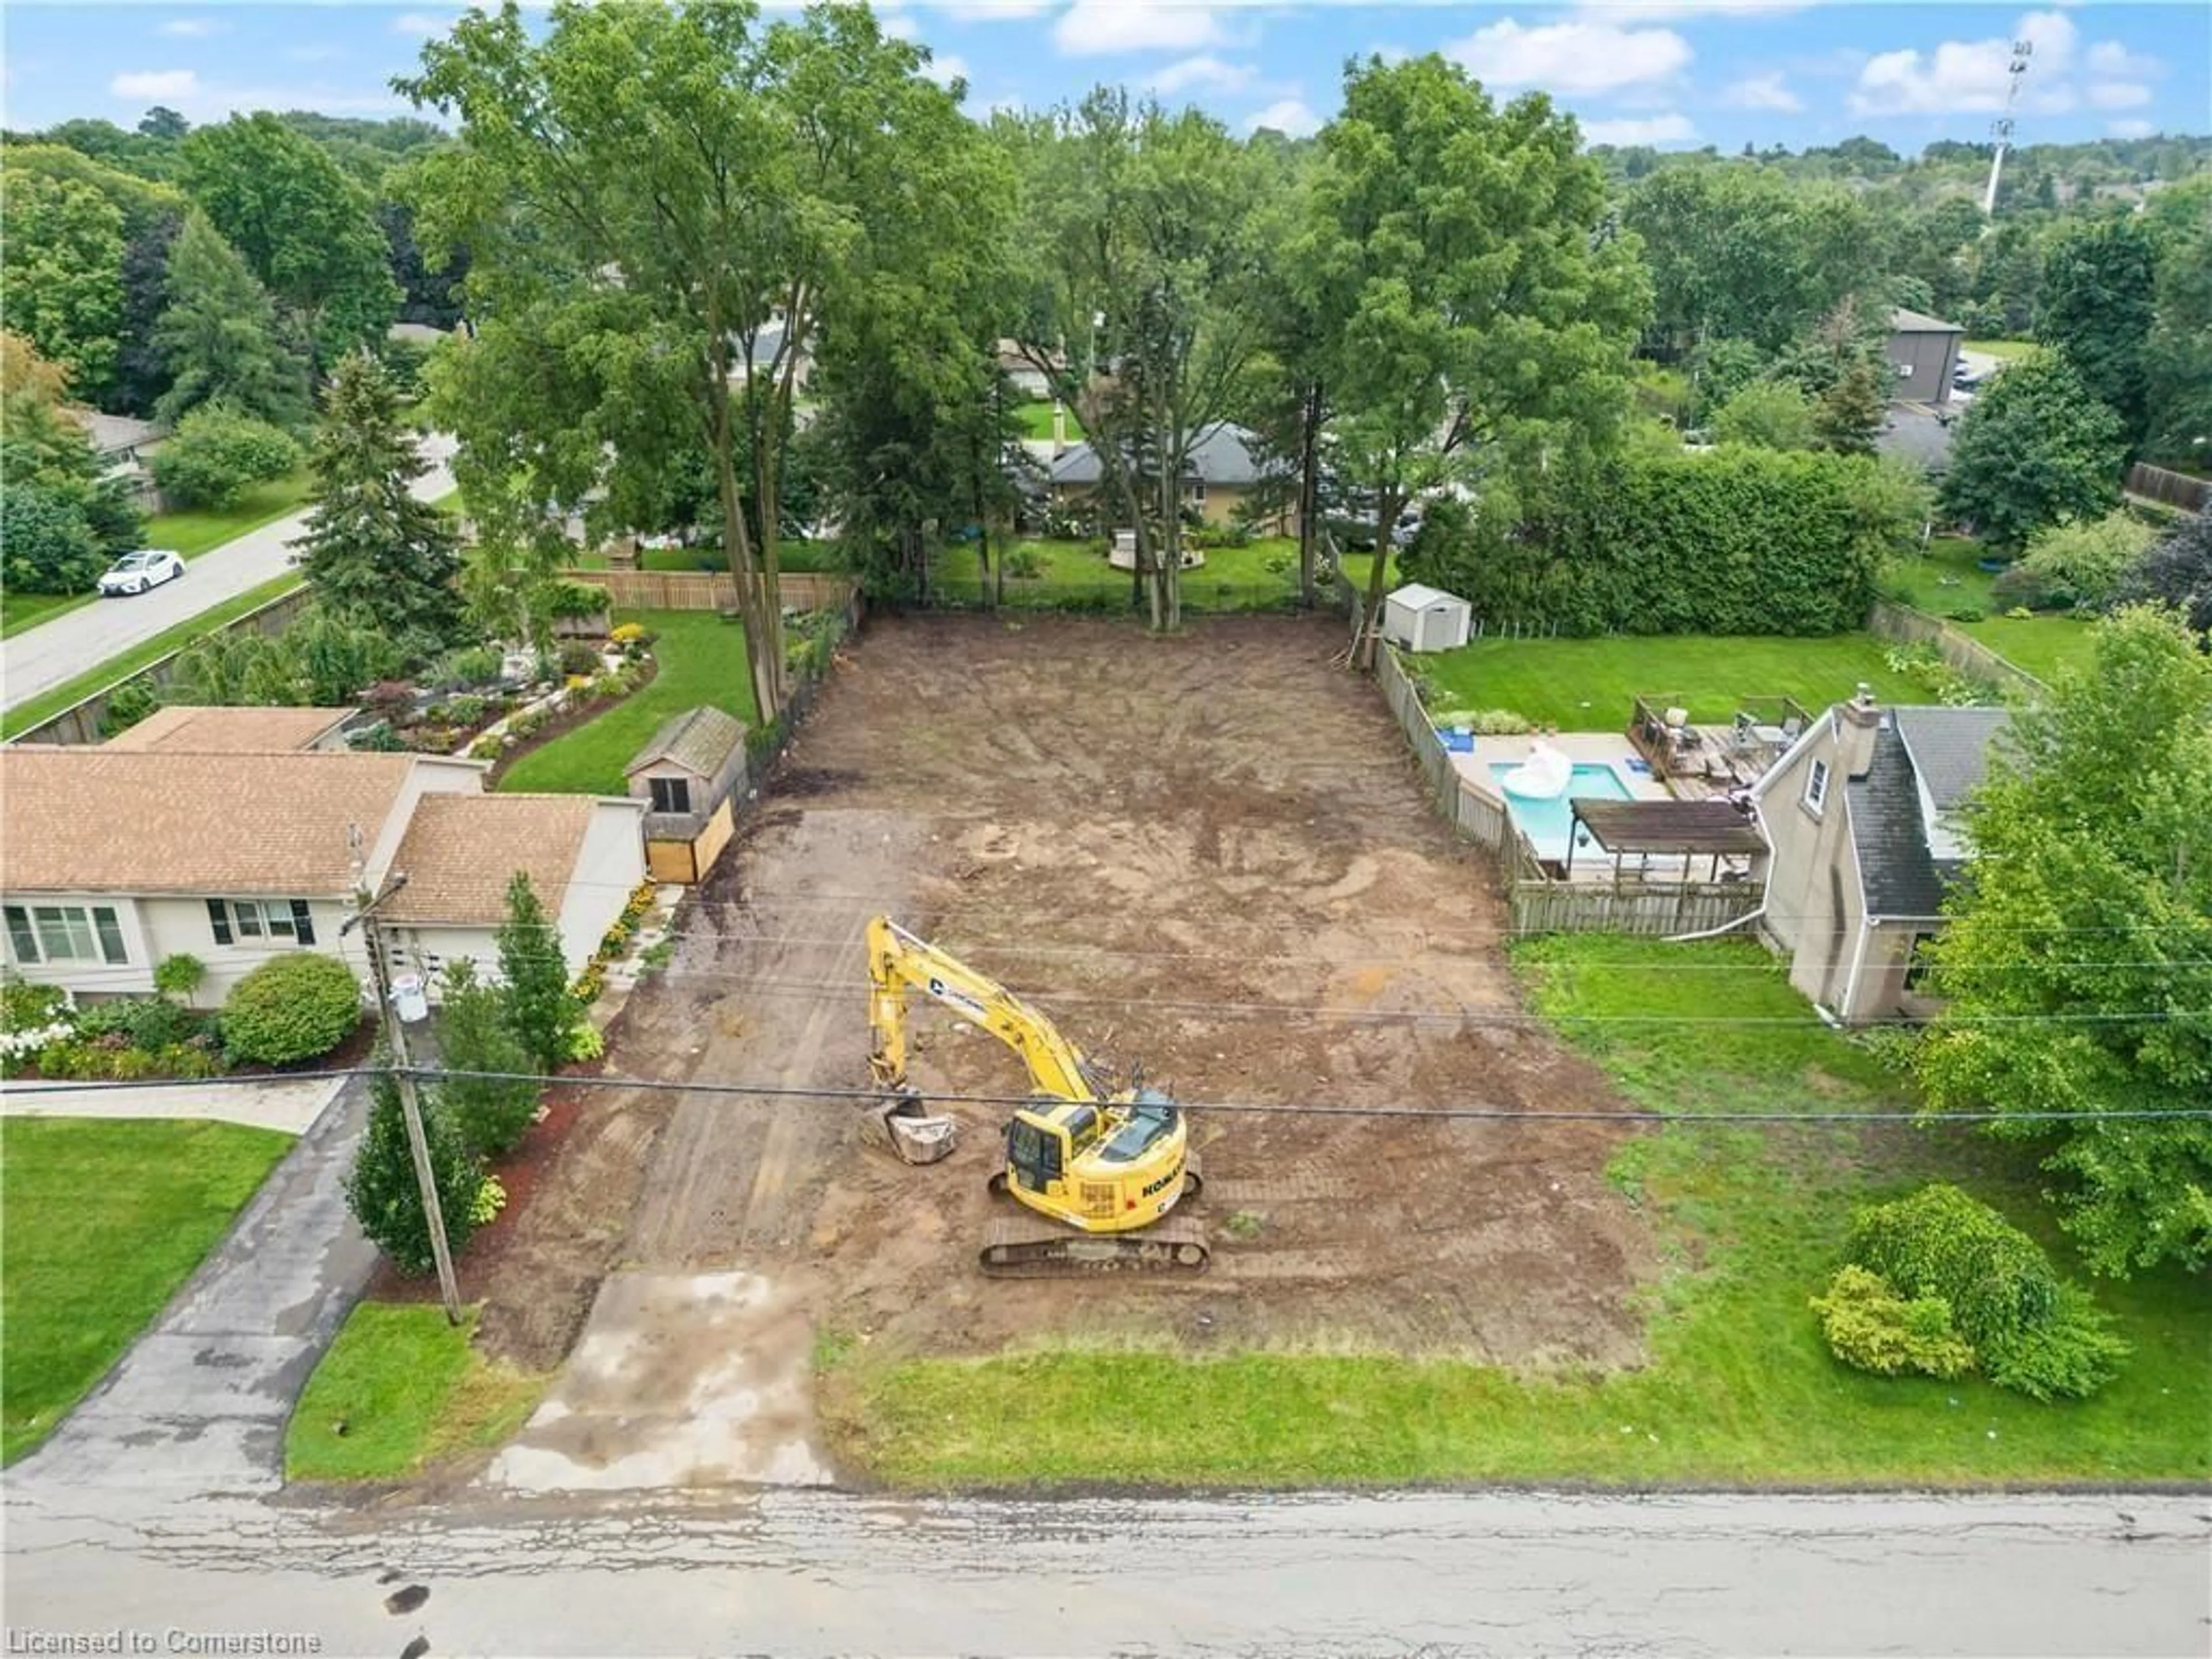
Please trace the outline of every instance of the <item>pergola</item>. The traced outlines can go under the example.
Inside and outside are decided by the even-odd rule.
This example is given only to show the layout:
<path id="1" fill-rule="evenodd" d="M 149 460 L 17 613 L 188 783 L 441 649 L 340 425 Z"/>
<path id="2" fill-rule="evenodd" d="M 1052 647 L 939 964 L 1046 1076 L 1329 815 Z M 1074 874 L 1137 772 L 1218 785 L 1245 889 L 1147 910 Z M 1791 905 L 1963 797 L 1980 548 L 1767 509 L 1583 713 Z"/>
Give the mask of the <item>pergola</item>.
<path id="1" fill-rule="evenodd" d="M 1683 858 L 1681 879 L 1688 880 L 1689 860 L 1702 856 L 1711 857 L 1711 879 L 1718 880 L 1723 858 L 1754 857 L 1768 850 L 1763 837 L 1751 817 L 1728 800 L 1621 800 L 1577 798 L 1569 801 L 1571 821 L 1565 870 L 1571 878 L 1577 845 L 1583 841 L 1583 830 L 1612 860 L 1615 879 L 1621 878 L 1623 856 L 1637 857 L 1639 878 L 1654 854 Z"/>

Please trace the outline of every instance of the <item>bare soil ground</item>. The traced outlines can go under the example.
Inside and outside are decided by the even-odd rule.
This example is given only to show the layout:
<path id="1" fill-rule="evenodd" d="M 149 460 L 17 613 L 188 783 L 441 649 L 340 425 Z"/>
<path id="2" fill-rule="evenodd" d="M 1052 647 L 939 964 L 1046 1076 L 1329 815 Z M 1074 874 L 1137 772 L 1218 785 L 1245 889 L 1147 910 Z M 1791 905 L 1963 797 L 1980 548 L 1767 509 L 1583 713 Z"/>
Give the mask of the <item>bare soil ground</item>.
<path id="1" fill-rule="evenodd" d="M 993 1204 L 981 1181 L 1002 1109 L 962 1107 L 962 1149 L 928 1169 L 898 1164 L 858 1103 L 749 1095 L 582 1091 L 526 1191 L 472 1267 L 493 1350 L 541 1367 L 567 1351 L 599 1279 L 613 1268 L 765 1273 L 803 1302 L 814 1327 L 931 1354 L 1073 1340 L 1453 1354 L 1522 1364 L 1627 1365 L 1641 1356 L 1632 1292 L 1655 1261 L 1644 1225 L 1601 1179 L 1604 1163 L 1633 1118 L 1601 1073 L 1538 1030 L 1480 1021 L 1518 1008 L 1490 865 L 1431 817 L 1402 742 L 1370 684 L 1331 668 L 1335 625 L 1260 617 L 1208 622 L 1166 641 L 1109 621 L 933 617 L 876 621 L 843 661 L 738 841 L 681 915 L 678 954 L 627 1008 L 605 1065 L 623 1075 L 805 1086 L 866 1085 L 865 922 L 884 911 L 1046 1008 L 1078 1044 L 1190 1102 L 1208 1184 L 1192 1210 L 1214 1229 L 1214 1269 L 1190 1284 L 986 1282 L 973 1260 Z M 1014 1054 L 933 1011 L 918 1012 L 915 1081 L 924 1089 L 1014 1095 L 1027 1081 Z M 1424 1120 L 1449 1106 L 1617 1111 L 1616 1124 Z M 1204 1111 L 1206 1102 L 1401 1108 L 1388 1117 Z"/>

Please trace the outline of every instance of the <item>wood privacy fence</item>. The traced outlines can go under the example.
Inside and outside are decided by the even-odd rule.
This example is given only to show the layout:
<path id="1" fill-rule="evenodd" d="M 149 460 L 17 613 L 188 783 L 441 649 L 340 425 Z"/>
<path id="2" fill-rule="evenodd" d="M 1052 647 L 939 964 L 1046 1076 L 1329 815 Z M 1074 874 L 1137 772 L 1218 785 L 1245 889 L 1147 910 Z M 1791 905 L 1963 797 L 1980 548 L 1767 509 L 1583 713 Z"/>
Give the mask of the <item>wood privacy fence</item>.
<path id="1" fill-rule="evenodd" d="M 2212 501 L 2212 482 L 2139 462 L 2130 466 L 2124 485 L 2127 493 L 2191 512 L 2203 511 Z"/>
<path id="2" fill-rule="evenodd" d="M 126 686 L 140 684 L 157 692 L 176 681 L 182 647 L 112 683 L 19 735 L 13 741 L 24 744 L 95 744 L 103 740 L 102 726 L 112 698 Z M 310 591 L 303 585 L 246 613 L 212 632 L 221 633 L 245 629 L 272 635 L 282 633 L 309 601 Z"/>
<path id="3" fill-rule="evenodd" d="M 598 586 L 607 592 L 610 605 L 616 610 L 734 611 L 738 604 L 735 580 L 726 571 L 665 572 L 641 570 L 568 569 L 558 574 L 566 580 Z M 783 605 L 800 611 L 848 609 L 858 584 L 848 575 L 785 572 L 779 579 Z"/>
<path id="4" fill-rule="evenodd" d="M 1876 635 L 1909 644 L 1931 644 L 1951 667 L 1963 674 L 2034 696 L 2047 690 L 2044 682 L 1948 623 L 1920 611 L 1886 599 L 1876 599 L 1869 617 L 1869 630 Z"/>

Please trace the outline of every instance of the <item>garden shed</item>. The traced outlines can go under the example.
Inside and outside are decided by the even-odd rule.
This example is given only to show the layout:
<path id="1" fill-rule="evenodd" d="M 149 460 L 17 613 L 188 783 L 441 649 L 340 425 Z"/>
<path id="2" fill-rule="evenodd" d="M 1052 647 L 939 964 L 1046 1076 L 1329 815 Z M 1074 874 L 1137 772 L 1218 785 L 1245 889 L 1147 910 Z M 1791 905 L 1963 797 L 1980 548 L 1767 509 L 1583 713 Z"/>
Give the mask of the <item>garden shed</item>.
<path id="1" fill-rule="evenodd" d="M 1469 602 L 1452 594 L 1420 584 L 1408 584 L 1390 593 L 1386 599 L 1382 632 L 1385 640 L 1407 650 L 1419 653 L 1448 651 L 1466 645 L 1472 628 Z"/>
<path id="2" fill-rule="evenodd" d="M 655 881 L 694 884 L 702 878 L 733 833 L 733 799 L 746 780 L 745 726 L 734 717 L 718 708 L 702 707 L 670 717 L 625 769 L 629 795 L 649 803 L 643 826 L 648 872 Z"/>

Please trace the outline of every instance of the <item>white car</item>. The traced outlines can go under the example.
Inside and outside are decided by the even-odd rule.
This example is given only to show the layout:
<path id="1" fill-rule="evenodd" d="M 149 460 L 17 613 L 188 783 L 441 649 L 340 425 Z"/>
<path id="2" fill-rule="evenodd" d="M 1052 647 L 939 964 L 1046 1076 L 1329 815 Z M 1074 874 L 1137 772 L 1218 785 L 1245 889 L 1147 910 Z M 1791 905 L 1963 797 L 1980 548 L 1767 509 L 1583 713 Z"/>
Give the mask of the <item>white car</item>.
<path id="1" fill-rule="evenodd" d="M 174 550 L 142 550 L 125 555 L 99 578 L 98 589 L 102 596 L 141 593 L 159 584 L 184 576 L 185 562 Z"/>

